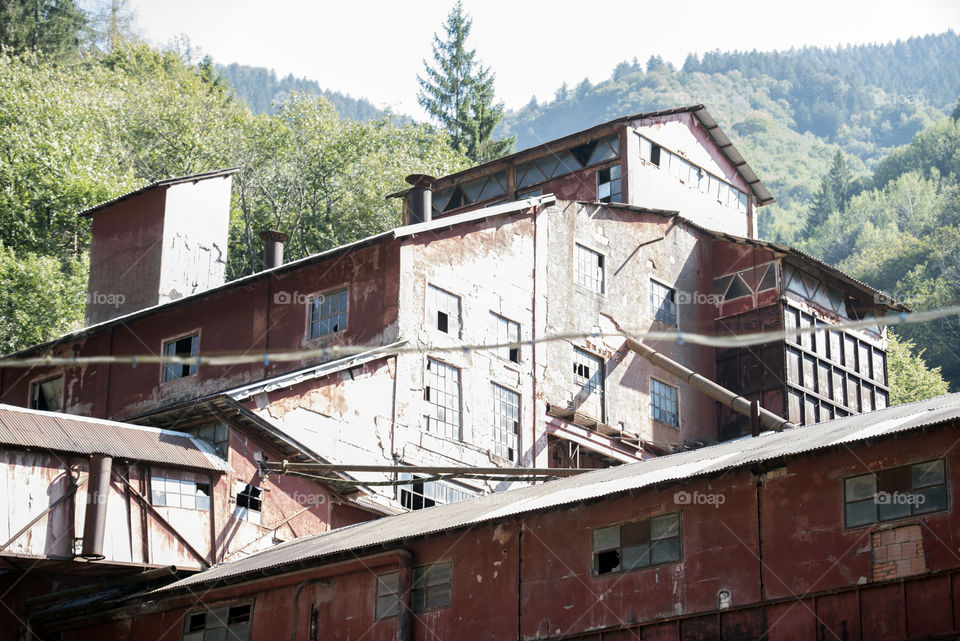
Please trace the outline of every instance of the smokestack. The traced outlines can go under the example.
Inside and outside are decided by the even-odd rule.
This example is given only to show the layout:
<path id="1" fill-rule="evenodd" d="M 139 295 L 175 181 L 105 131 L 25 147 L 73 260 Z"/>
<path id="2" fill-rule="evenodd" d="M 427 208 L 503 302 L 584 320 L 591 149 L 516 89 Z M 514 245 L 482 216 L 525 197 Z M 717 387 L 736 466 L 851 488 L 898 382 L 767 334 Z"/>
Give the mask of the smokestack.
<path id="1" fill-rule="evenodd" d="M 435 180 L 434 177 L 424 174 L 411 174 L 404 180 L 413 187 L 408 192 L 406 198 L 406 208 L 409 212 L 407 224 L 413 224 L 430 221 L 432 217 L 432 185 Z"/>
<path id="2" fill-rule="evenodd" d="M 93 454 L 90 463 L 88 487 L 84 521 L 81 556 L 88 560 L 99 560 L 104 558 L 103 549 L 103 544 L 106 527 L 107 505 L 112 465 L 112 457 L 101 454 Z"/>
<path id="3" fill-rule="evenodd" d="M 281 266 L 283 262 L 284 244 L 289 240 L 289 236 L 278 231 L 270 230 L 260 231 L 259 237 L 264 241 L 264 254 L 263 265 L 265 270 L 272 269 Z"/>

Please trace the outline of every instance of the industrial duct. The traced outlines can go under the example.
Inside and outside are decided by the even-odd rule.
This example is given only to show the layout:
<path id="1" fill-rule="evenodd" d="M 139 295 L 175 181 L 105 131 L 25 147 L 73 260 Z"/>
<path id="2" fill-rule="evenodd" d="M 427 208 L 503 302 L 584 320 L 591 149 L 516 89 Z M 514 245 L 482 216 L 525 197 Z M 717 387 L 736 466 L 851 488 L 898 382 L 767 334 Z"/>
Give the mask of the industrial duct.
<path id="1" fill-rule="evenodd" d="M 99 560 L 104 558 L 103 547 L 106 525 L 109 489 L 112 469 L 112 457 L 102 454 L 93 454 L 90 461 L 89 477 L 84 522 L 81 556 L 88 560 Z"/>

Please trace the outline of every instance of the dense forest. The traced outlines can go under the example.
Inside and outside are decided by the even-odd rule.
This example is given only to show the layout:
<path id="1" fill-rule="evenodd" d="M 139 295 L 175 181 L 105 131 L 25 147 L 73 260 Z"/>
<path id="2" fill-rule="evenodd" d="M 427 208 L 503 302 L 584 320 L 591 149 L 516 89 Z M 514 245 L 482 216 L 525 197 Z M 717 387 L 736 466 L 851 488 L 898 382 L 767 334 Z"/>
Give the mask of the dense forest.
<path id="1" fill-rule="evenodd" d="M 316 83 L 242 65 L 218 66 L 208 59 L 197 62 L 176 47 L 151 48 L 125 33 L 115 0 L 98 15 L 69 10 L 70 1 L 41 0 L 51 7 L 43 25 L 29 23 L 41 15 L 14 11 L 27 0 L 9 0 L 0 12 L 0 135 L 6 150 L 0 161 L 0 352 L 10 352 L 82 325 L 90 225 L 75 212 L 156 180 L 237 165 L 231 219 L 229 277 L 237 277 L 258 269 L 257 230 L 274 227 L 291 235 L 288 254 L 293 259 L 375 233 L 399 223 L 399 203 L 382 197 L 403 185 L 403 176 L 418 171 L 440 175 L 468 167 L 471 159 L 452 147 L 446 130 L 377 111 L 370 103 L 320 89 Z M 921 310 L 958 303 L 960 294 L 960 38 L 949 32 L 893 44 L 767 53 L 714 53 L 690 57 L 679 71 L 658 58 L 618 65 L 606 81 L 561 87 L 550 102 L 530 104 L 507 115 L 496 132 L 501 140 L 515 135 L 521 148 L 627 114 L 688 104 L 706 103 L 779 201 L 761 210 L 761 236 L 800 247 Z M 953 318 L 900 328 L 891 348 L 890 373 L 899 402 L 946 390 L 941 378 L 914 356 L 921 353 L 956 386 L 960 381 L 960 321 Z"/>

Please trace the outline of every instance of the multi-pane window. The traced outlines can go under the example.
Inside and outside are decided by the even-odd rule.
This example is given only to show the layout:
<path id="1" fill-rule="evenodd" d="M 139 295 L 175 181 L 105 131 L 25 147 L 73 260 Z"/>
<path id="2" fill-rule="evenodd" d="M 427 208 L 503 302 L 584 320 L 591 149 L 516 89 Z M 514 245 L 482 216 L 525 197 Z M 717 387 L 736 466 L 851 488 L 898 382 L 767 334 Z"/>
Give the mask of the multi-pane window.
<path id="1" fill-rule="evenodd" d="M 604 377 L 603 359 L 579 348 L 574 348 L 573 376 L 574 392 L 574 409 L 602 420 L 603 416 Z"/>
<path id="2" fill-rule="evenodd" d="M 199 334 L 195 334 L 177 339 L 164 342 L 162 352 L 164 356 L 186 358 L 198 356 Z M 163 381 L 168 381 L 195 374 L 197 370 L 196 363 L 168 363 L 163 366 Z"/>
<path id="3" fill-rule="evenodd" d="M 45 380 L 32 383 L 31 389 L 30 409 L 52 411 L 59 411 L 62 403 L 62 374 Z"/>
<path id="4" fill-rule="evenodd" d="M 619 135 L 615 133 L 604 138 L 591 141 L 570 149 L 551 152 L 547 155 L 527 163 L 519 163 L 516 168 L 516 186 L 521 189 L 589 167 L 616 158 L 619 154 Z"/>
<path id="5" fill-rule="evenodd" d="M 408 473 L 400 473 L 399 478 L 403 480 L 411 480 L 411 483 L 399 486 L 399 501 L 404 508 L 411 510 L 418 510 L 440 504 L 454 503 L 476 497 L 475 494 L 447 483 L 436 481 L 427 481 Z"/>
<path id="6" fill-rule="evenodd" d="M 262 489 L 255 485 L 238 482 L 236 500 L 236 509 L 234 513 L 234 517 L 239 520 L 245 520 L 259 524 L 261 521 L 262 503 Z"/>
<path id="7" fill-rule="evenodd" d="M 517 392 L 491 382 L 492 415 L 493 425 L 493 453 L 503 458 L 516 462 L 518 455 L 518 443 L 520 419 L 520 396 Z"/>
<path id="8" fill-rule="evenodd" d="M 182 641 L 247 641 L 251 638 L 250 625 L 252 614 L 252 603 L 242 603 L 209 608 L 201 611 L 188 612 L 184 618 Z"/>
<path id="9" fill-rule="evenodd" d="M 672 288 L 665 285 L 655 280 L 651 279 L 649 297 L 651 313 L 656 320 L 660 322 L 673 327 L 677 326 L 676 303 L 676 291 Z"/>
<path id="10" fill-rule="evenodd" d="M 191 473 L 185 472 L 163 471 L 154 471 L 151 477 L 151 486 L 152 504 L 156 506 L 178 507 L 206 511 L 210 511 L 211 486 L 208 481 L 198 481 Z"/>
<path id="11" fill-rule="evenodd" d="M 461 440 L 461 395 L 460 370 L 431 358 L 427 358 L 424 393 L 427 409 L 423 417 L 425 429 L 456 440 Z"/>
<path id="12" fill-rule="evenodd" d="M 575 244 L 574 261 L 575 261 L 574 282 L 596 292 L 603 293 L 605 285 L 604 278 L 604 256 L 580 244 Z"/>
<path id="13" fill-rule="evenodd" d="M 680 561 L 681 555 L 680 521 L 678 512 L 635 522 L 592 530 L 592 566 L 594 575 L 602 575 Z"/>
<path id="14" fill-rule="evenodd" d="M 411 608 L 414 612 L 418 612 L 449 607 L 452 601 L 452 569 L 450 561 L 412 568 Z M 378 619 L 399 615 L 400 584 L 398 571 L 377 576 L 377 585 L 375 614 Z"/>
<path id="15" fill-rule="evenodd" d="M 432 322 L 439 331 L 459 337 L 461 329 L 460 297 L 449 293 L 432 285 L 427 286 L 427 300 L 428 322 Z"/>
<path id="16" fill-rule="evenodd" d="M 206 442 L 212 446 L 220 457 L 225 460 L 228 458 L 229 442 L 229 433 L 227 427 L 224 423 L 218 421 L 184 428 L 177 428 L 178 430 L 192 435 Z"/>
<path id="17" fill-rule="evenodd" d="M 517 363 L 520 363 L 520 328 L 518 323 L 491 312 L 491 317 L 494 327 L 494 339 L 496 346 L 495 351 L 496 355 L 506 360 Z"/>
<path id="18" fill-rule="evenodd" d="M 844 483 L 845 521 L 847 528 L 943 510 L 947 508 L 947 486 L 944 459 L 937 460 L 889 469 L 845 479 Z"/>
<path id="19" fill-rule="evenodd" d="M 347 318 L 348 292 L 345 288 L 340 290 L 316 297 L 310 300 L 309 337 L 312 339 L 346 330 Z"/>
<path id="20" fill-rule="evenodd" d="M 615 165 L 599 170 L 597 174 L 597 199 L 601 202 L 622 202 L 621 175 L 621 169 L 620 165 Z"/>
<path id="21" fill-rule="evenodd" d="M 651 417 L 656 421 L 673 426 L 679 426 L 678 407 L 678 390 L 674 387 L 661 382 L 656 379 L 650 378 L 650 397 Z"/>

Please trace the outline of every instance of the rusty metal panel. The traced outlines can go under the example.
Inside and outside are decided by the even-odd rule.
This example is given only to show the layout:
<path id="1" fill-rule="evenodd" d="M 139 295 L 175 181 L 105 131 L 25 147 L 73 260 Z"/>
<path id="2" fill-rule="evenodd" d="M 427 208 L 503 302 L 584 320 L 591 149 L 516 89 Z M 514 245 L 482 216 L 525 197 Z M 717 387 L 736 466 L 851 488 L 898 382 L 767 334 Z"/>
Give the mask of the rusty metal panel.
<path id="1" fill-rule="evenodd" d="M 119 459 L 151 462 L 183 467 L 222 471 L 229 471 L 227 464 L 215 454 L 212 448 L 202 441 L 184 433 L 131 425 L 110 421 L 85 418 L 0 405 L 0 444 L 20 448 L 39 448 L 45 451 L 56 451 L 83 454 L 103 453 Z"/>
<path id="2" fill-rule="evenodd" d="M 906 616 L 904 600 L 904 586 L 897 584 L 892 584 L 873 589 L 863 590 L 860 594 L 860 606 L 862 630 L 864 638 L 874 641 L 893 641 L 906 638 Z"/>

